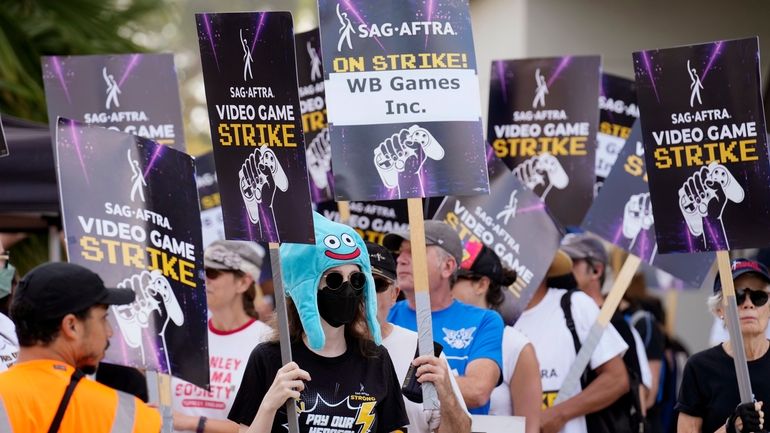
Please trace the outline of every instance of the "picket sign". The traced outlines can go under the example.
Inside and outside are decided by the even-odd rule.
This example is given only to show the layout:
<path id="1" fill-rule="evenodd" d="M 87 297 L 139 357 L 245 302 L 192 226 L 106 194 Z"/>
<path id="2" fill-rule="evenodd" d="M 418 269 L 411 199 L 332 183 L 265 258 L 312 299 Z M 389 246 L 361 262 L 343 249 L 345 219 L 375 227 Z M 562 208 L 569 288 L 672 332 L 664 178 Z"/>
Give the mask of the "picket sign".
<path id="1" fill-rule="evenodd" d="M 592 355 L 612 317 L 615 313 L 632 279 L 639 267 L 641 260 L 637 255 L 629 254 L 619 272 L 595 322 L 592 326 L 575 360 L 567 374 L 554 402 L 554 405 L 560 403 L 576 394 L 580 389 L 580 378 L 588 365 Z"/>
<path id="2" fill-rule="evenodd" d="M 407 198 L 411 251 L 411 257 L 416 309 L 416 319 L 418 331 L 418 346 L 420 355 L 434 355 L 430 298 L 427 265 L 423 207 L 421 198 Z M 439 409 L 440 406 L 436 390 L 433 384 L 428 381 L 422 384 L 424 410 Z"/>
<path id="3" fill-rule="evenodd" d="M 285 294 L 282 276 L 279 249 L 279 244 L 274 242 L 269 242 L 269 248 L 273 280 L 275 303 L 275 313 L 278 326 L 280 347 L 282 364 L 285 365 L 292 362 L 291 344 L 287 314 Z M 298 418 L 295 401 L 290 398 L 285 403 L 287 414 L 289 433 L 299 433 Z"/>
<path id="4" fill-rule="evenodd" d="M 738 316 L 738 312 L 729 254 L 728 251 L 717 251 L 717 260 L 720 279 L 722 288 L 723 304 L 728 319 L 727 326 L 730 338 L 730 343 L 733 353 L 733 359 L 739 388 L 739 392 L 741 403 L 749 403 L 753 401 L 753 397 L 743 340 L 740 328 L 740 322 Z"/>

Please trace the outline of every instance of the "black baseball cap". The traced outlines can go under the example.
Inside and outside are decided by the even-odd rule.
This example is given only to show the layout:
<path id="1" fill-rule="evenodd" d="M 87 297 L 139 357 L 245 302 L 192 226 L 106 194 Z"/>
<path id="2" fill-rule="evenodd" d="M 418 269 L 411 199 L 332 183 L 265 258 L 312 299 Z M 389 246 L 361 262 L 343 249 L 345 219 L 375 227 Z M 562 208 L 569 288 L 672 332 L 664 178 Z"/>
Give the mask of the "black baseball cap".
<path id="1" fill-rule="evenodd" d="M 498 255 L 491 249 L 484 244 L 477 254 L 470 254 L 474 256 L 464 260 L 460 268 L 457 273 L 458 277 L 485 276 L 495 283 L 502 284 L 506 282 L 504 276 L 502 263 Z"/>
<path id="2" fill-rule="evenodd" d="M 731 264 L 732 276 L 733 282 L 740 276 L 750 273 L 753 273 L 766 282 L 770 284 L 770 273 L 768 273 L 768 269 L 762 264 L 756 261 L 741 258 L 739 259 L 733 260 Z M 719 274 L 717 274 L 714 283 L 713 293 L 716 294 L 720 292 L 722 288 Z"/>
<path id="3" fill-rule="evenodd" d="M 40 265 L 31 270 L 19 283 L 14 294 L 13 303 L 25 301 L 34 308 L 34 317 L 42 319 L 53 319 L 84 310 L 96 304 L 117 305 L 128 304 L 134 301 L 135 297 L 134 290 L 128 289 L 106 288 L 101 278 L 95 273 L 84 267 L 64 262 L 52 262 Z"/>
<path id="4" fill-rule="evenodd" d="M 366 244 L 372 268 L 373 275 L 383 277 L 392 281 L 396 281 L 396 263 L 390 251 L 384 247 L 378 244 L 370 242 L 366 242 Z"/>

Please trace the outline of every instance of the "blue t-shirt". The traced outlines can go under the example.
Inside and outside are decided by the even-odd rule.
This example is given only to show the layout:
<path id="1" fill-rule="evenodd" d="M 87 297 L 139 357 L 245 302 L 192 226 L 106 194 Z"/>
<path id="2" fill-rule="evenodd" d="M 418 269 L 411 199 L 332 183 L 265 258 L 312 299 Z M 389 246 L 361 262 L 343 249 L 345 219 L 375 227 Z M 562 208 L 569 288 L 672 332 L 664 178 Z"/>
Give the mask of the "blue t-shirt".
<path id="1" fill-rule="evenodd" d="M 452 304 L 445 309 L 432 312 L 432 327 L 434 340 L 440 343 L 448 361 L 449 367 L 461 376 L 465 376 L 465 370 L 468 363 L 476 359 L 485 358 L 493 360 L 502 372 L 502 340 L 504 325 L 502 318 L 497 312 L 468 305 L 453 299 Z M 388 321 L 397 325 L 417 332 L 416 317 L 416 311 L 409 307 L 407 301 L 403 300 L 396 303 L 389 312 Z M 484 406 L 473 408 L 468 408 L 470 413 L 484 415 L 488 414 L 490 405 L 489 400 Z"/>

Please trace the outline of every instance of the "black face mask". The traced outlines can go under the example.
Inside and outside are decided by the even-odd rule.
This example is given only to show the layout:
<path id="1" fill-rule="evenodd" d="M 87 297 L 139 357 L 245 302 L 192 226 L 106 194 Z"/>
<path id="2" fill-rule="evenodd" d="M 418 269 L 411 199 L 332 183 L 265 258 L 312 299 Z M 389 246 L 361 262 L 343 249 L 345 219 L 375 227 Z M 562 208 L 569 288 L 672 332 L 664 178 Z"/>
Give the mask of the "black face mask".
<path id="1" fill-rule="evenodd" d="M 357 290 L 353 288 L 349 281 L 345 281 L 336 291 L 325 287 L 318 292 L 318 306 L 319 312 L 322 318 L 333 327 L 337 328 L 344 325 L 352 322 L 358 309 L 362 298 L 363 290 Z"/>

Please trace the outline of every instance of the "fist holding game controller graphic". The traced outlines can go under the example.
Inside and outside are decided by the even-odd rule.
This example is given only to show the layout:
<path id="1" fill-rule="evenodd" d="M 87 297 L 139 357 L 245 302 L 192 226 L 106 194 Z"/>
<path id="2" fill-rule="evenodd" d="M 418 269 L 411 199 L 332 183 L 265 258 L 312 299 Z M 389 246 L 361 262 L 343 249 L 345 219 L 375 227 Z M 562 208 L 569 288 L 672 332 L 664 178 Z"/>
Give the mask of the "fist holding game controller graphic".
<path id="1" fill-rule="evenodd" d="M 319 189 L 324 189 L 328 187 L 328 174 L 331 168 L 331 153 L 329 135 L 329 128 L 324 128 L 307 146 L 306 155 L 308 171 L 315 186 Z"/>
<path id="2" fill-rule="evenodd" d="M 691 234 L 695 236 L 703 236 L 705 245 L 710 241 L 719 247 L 729 248 L 722 218 L 723 213 L 728 201 L 736 203 L 742 202 L 745 195 L 744 190 L 727 168 L 723 165 L 716 162 L 712 162 L 707 166 L 702 167 L 687 179 L 678 191 L 679 201 L 679 207 Z M 708 239 L 704 230 L 704 222 L 718 224 L 721 229 L 719 233 L 709 232 L 709 237 L 722 237 L 718 239 Z"/>
<path id="3" fill-rule="evenodd" d="M 649 230 L 654 223 L 652 210 L 652 206 L 649 193 L 633 194 L 625 204 L 622 225 L 622 232 L 624 237 L 632 240 L 629 248 L 633 247 L 639 234 L 643 230 Z"/>
<path id="4" fill-rule="evenodd" d="M 273 150 L 267 147 L 259 147 L 245 160 L 239 172 L 241 194 L 250 220 L 252 224 L 260 224 L 260 206 L 268 206 L 271 215 L 276 188 L 284 192 L 288 189 L 288 179 Z"/>
<path id="5" fill-rule="evenodd" d="M 124 340 L 129 347 L 141 349 L 143 360 L 145 356 L 144 351 L 142 334 L 143 330 L 149 328 L 152 314 L 157 312 L 163 325 L 157 330 L 165 342 L 163 334 L 169 321 L 173 321 L 178 326 L 182 326 L 184 322 L 184 315 L 179 303 L 174 294 L 171 285 L 161 271 L 156 269 L 151 271 L 143 271 L 128 278 L 117 284 L 118 288 L 127 288 L 133 290 L 136 295 L 135 301 L 130 304 L 111 307 L 113 310 Z"/>
<path id="6" fill-rule="evenodd" d="M 443 148 L 436 140 L 428 130 L 417 125 L 413 125 L 407 129 L 402 129 L 397 133 L 393 134 L 377 146 L 374 151 L 374 162 L 383 184 L 390 189 L 397 187 L 402 183 L 408 183 L 413 184 L 416 177 L 419 182 L 420 171 L 427 158 L 434 160 L 441 160 L 445 153 Z"/>
<path id="7" fill-rule="evenodd" d="M 548 152 L 545 152 L 528 159 L 521 163 L 513 169 L 513 173 L 529 188 L 544 201 L 553 186 L 560 190 L 565 189 L 569 183 L 569 179 L 563 167 L 557 158 Z"/>

